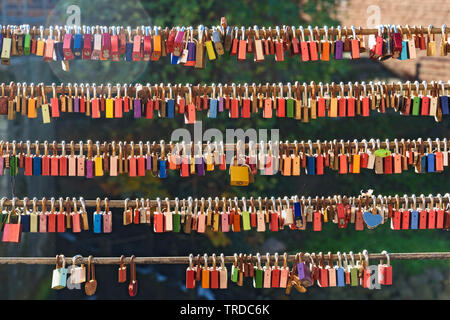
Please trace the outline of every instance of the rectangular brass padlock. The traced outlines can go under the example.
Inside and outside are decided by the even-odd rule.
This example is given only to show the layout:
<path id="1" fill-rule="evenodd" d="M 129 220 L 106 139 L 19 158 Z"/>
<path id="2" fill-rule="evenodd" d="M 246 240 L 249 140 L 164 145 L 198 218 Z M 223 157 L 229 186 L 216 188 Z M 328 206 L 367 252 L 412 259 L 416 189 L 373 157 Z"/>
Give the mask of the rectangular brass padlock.
<path id="1" fill-rule="evenodd" d="M 196 56 L 195 61 L 196 59 L 195 68 L 199 68 L 201 69 L 205 68 L 206 61 L 205 56 L 205 48 L 204 43 L 199 41 L 196 45 Z"/>

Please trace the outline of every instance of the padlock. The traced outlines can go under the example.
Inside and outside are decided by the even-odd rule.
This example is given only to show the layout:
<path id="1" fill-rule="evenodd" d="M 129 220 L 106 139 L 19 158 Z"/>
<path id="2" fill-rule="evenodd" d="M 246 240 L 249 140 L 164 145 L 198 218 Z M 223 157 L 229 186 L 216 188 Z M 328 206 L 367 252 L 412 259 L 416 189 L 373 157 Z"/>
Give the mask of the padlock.
<path id="1" fill-rule="evenodd" d="M 81 259 L 82 261 L 83 257 L 81 255 L 77 255 L 72 258 L 72 263 L 73 267 L 72 268 L 71 279 L 71 283 L 73 284 L 77 284 L 82 283 L 86 281 L 86 270 L 84 264 L 82 264 L 79 266 L 77 266 L 76 261 L 77 259 Z"/>
<path id="2" fill-rule="evenodd" d="M 331 287 L 336 287 L 337 285 L 337 278 L 336 269 L 333 267 L 332 263 L 332 259 L 331 252 L 329 252 L 328 255 L 328 264 L 326 267 L 326 268 L 328 271 L 328 286 Z"/>
<path id="3" fill-rule="evenodd" d="M 130 282 L 128 287 L 128 291 L 130 296 L 136 296 L 137 294 L 138 288 L 138 284 L 136 278 L 136 270 L 135 263 L 134 261 L 135 257 L 133 254 L 130 259 Z"/>
<path id="4" fill-rule="evenodd" d="M 76 198 L 73 198 L 72 200 L 74 208 L 73 213 L 72 211 L 70 219 L 72 220 L 72 232 L 77 233 L 81 232 L 81 211 L 82 210 L 78 211 L 77 206 L 77 202 Z"/>
<path id="5" fill-rule="evenodd" d="M 338 264 L 335 266 L 334 267 L 336 271 L 336 278 L 337 286 L 339 287 L 343 287 L 346 285 L 345 276 L 345 270 L 343 266 L 342 265 L 342 257 L 340 252 L 339 251 L 337 252 L 338 258 Z"/>
<path id="6" fill-rule="evenodd" d="M 390 260 L 389 255 L 386 251 L 382 251 L 382 254 L 386 255 L 386 258 L 387 264 L 383 264 L 381 259 L 379 264 L 378 267 L 378 282 L 383 285 L 392 285 L 392 267 L 390 264 Z"/>
<path id="7" fill-rule="evenodd" d="M 318 285 L 321 287 L 328 287 L 329 285 L 329 273 L 324 264 L 324 260 L 323 253 L 321 252 L 319 253 L 320 259 L 319 272 Z"/>
<path id="8" fill-rule="evenodd" d="M 67 270 L 65 266 L 65 259 L 64 255 L 57 255 L 56 258 L 56 269 L 53 270 L 52 281 L 52 283 L 51 288 L 57 290 L 62 289 L 66 287 L 67 275 Z M 60 265 L 60 260 L 62 260 L 62 262 Z"/>
<path id="9" fill-rule="evenodd" d="M 93 213 L 93 232 L 96 233 L 102 233 L 102 227 L 103 213 L 104 212 L 100 211 L 100 198 L 97 198 L 96 201 L 97 210 Z"/>
<path id="10" fill-rule="evenodd" d="M 234 165 L 230 165 L 230 185 L 235 186 L 248 186 L 250 182 L 250 179 L 251 171 L 248 165 L 237 165 L 237 161 L 235 158 Z"/>
<path id="11" fill-rule="evenodd" d="M 93 263 L 92 262 L 93 257 L 90 255 L 88 258 L 88 278 L 85 284 L 85 291 L 86 295 L 90 296 L 95 294 L 97 287 L 97 282 L 95 278 L 95 268 Z"/>
<path id="12" fill-rule="evenodd" d="M 219 288 L 222 289 L 227 289 L 227 285 L 228 279 L 227 269 L 225 265 L 224 256 L 223 254 L 220 255 L 221 261 L 221 265 L 219 269 Z"/>
<path id="13" fill-rule="evenodd" d="M 257 255 L 257 263 L 254 269 L 253 287 L 256 288 L 263 288 L 264 276 L 264 272 L 261 266 L 261 260 L 259 252 Z"/>
<path id="14" fill-rule="evenodd" d="M 287 286 L 289 275 L 289 268 L 287 265 L 287 253 L 284 253 L 283 256 L 284 262 L 283 260 L 283 265 L 280 271 L 280 282 L 279 287 L 282 288 L 286 288 Z"/>
<path id="15" fill-rule="evenodd" d="M 187 289 L 191 289 L 195 288 L 196 281 L 195 280 L 195 273 L 196 271 L 194 266 L 193 265 L 193 256 L 191 253 L 189 256 L 189 265 L 186 271 L 186 287 Z"/>
<path id="16" fill-rule="evenodd" d="M 22 231 L 21 216 L 20 211 L 16 208 L 15 207 L 15 202 L 17 198 L 14 198 L 13 201 L 12 209 L 11 210 L 8 214 L 6 222 L 4 226 L 3 232 L 3 236 L 2 241 L 5 242 L 10 242 L 19 243 L 21 240 Z M 12 223 L 12 221 L 10 221 L 12 215 L 18 216 L 17 222 L 16 223 Z"/>
<path id="17" fill-rule="evenodd" d="M 124 262 L 124 258 L 126 258 L 122 255 L 120 258 L 120 266 L 118 270 L 118 281 L 119 283 L 123 283 L 126 282 L 127 274 L 127 268 Z"/>
<path id="18" fill-rule="evenodd" d="M 112 231 L 112 214 L 110 210 L 109 211 L 108 198 L 105 198 L 104 203 L 105 201 L 105 209 L 102 214 L 103 220 L 101 223 L 103 227 L 103 233 L 111 233 Z"/>

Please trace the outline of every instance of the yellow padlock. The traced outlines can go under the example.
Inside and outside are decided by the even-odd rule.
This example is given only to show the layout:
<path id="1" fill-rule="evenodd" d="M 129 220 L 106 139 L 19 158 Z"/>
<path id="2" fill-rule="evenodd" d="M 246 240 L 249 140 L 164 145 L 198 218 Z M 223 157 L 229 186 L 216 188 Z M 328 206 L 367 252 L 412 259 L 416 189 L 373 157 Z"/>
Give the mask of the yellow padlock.
<path id="1" fill-rule="evenodd" d="M 332 117 L 337 117 L 338 107 L 338 99 L 334 97 L 332 98 L 331 99 L 329 115 L 327 116 Z"/>
<path id="2" fill-rule="evenodd" d="M 245 166 L 231 165 L 230 168 L 230 185 L 235 186 L 248 186 L 250 181 L 249 171 L 249 167 Z"/>
<path id="3" fill-rule="evenodd" d="M 94 160 L 95 172 L 95 176 L 103 176 L 103 158 L 100 156 L 95 156 Z"/>
<path id="4" fill-rule="evenodd" d="M 206 170 L 208 171 L 212 171 L 214 170 L 214 166 L 213 162 L 212 155 L 208 155 L 206 159 Z"/>
<path id="5" fill-rule="evenodd" d="M 205 42 L 205 45 L 206 47 L 209 60 L 215 60 L 216 58 L 216 56 L 213 45 L 211 40 L 209 40 Z"/>
<path id="6" fill-rule="evenodd" d="M 36 56 L 44 56 L 45 42 L 41 39 L 37 40 Z"/>
<path id="7" fill-rule="evenodd" d="M 113 112 L 113 108 L 114 100 L 110 98 L 107 98 L 106 100 L 105 113 L 105 117 L 108 118 L 112 118 L 114 117 Z"/>

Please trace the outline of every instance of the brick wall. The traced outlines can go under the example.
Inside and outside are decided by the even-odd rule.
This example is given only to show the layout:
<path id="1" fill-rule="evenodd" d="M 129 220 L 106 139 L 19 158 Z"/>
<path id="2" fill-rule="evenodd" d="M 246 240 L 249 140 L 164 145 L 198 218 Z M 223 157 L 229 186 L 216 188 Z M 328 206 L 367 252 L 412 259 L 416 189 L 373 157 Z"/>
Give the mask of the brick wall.
<path id="1" fill-rule="evenodd" d="M 450 0 L 388 0 L 344 0 L 338 1 L 337 16 L 343 26 L 349 27 L 351 25 L 366 27 L 370 24 L 375 22 L 374 16 L 379 7 L 379 24 L 403 25 L 416 26 L 421 25 L 426 28 L 430 24 L 434 26 L 439 27 L 445 24 L 450 27 Z M 446 81 L 450 79 L 450 55 L 443 57 L 427 57 L 425 51 L 417 51 L 418 56 L 416 60 L 398 61 L 388 60 L 381 63 L 402 78 L 418 80 L 441 80 Z M 441 36 L 436 36 L 438 56 L 440 53 L 440 44 Z"/>

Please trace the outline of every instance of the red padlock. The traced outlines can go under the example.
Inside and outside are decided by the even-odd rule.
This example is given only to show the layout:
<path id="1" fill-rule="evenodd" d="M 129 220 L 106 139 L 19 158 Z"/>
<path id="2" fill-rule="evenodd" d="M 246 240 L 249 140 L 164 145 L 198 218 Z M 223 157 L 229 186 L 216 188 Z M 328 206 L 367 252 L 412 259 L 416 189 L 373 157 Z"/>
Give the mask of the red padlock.
<path id="1" fill-rule="evenodd" d="M 53 198 L 51 198 L 51 208 L 50 212 L 47 215 L 47 221 L 48 225 L 47 228 L 47 232 L 56 232 L 56 222 L 55 203 L 55 199 Z"/>
<path id="2" fill-rule="evenodd" d="M 389 255 L 386 251 L 382 251 L 382 254 L 386 254 L 387 264 L 383 264 L 381 259 L 379 264 L 378 267 L 378 282 L 383 285 L 392 285 L 392 267 L 390 264 L 390 260 Z"/>
<path id="3" fill-rule="evenodd" d="M 124 262 L 124 258 L 126 258 L 122 255 L 120 258 L 120 266 L 118 270 L 118 281 L 119 283 L 123 283 L 126 281 L 127 275 L 126 270 L 127 270 L 126 266 Z"/>
<path id="4" fill-rule="evenodd" d="M 6 222 L 4 226 L 3 233 L 2 241 L 4 242 L 8 242 L 19 243 L 21 240 L 22 231 L 21 216 L 20 212 L 16 209 L 14 204 L 13 203 L 13 208 L 8 215 L 7 221 Z M 17 223 L 11 223 L 10 219 L 13 214 L 17 216 L 18 216 L 18 218 Z M 16 198 L 15 197 L 13 201 L 14 203 Z"/>
<path id="5" fill-rule="evenodd" d="M 315 211 L 313 214 L 313 231 L 322 231 L 322 213 L 319 211 Z"/>
<path id="6" fill-rule="evenodd" d="M 274 211 L 270 213 L 270 230 L 273 232 L 277 232 L 279 229 L 279 213 Z"/>
<path id="7" fill-rule="evenodd" d="M 320 266 L 318 267 L 319 271 L 318 284 L 320 287 L 328 287 L 329 285 L 328 280 L 328 276 L 329 272 L 328 271 L 325 267 L 323 253 L 321 252 L 319 253 L 320 259 Z"/>

